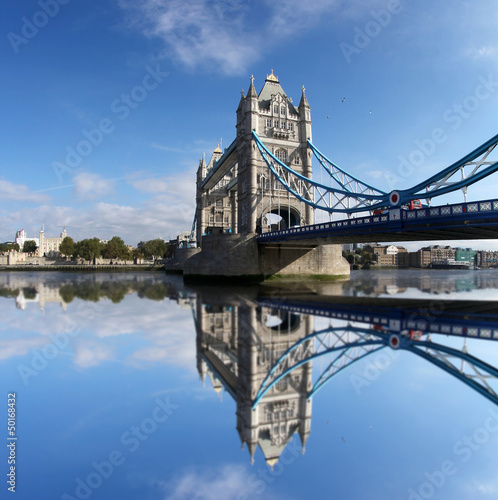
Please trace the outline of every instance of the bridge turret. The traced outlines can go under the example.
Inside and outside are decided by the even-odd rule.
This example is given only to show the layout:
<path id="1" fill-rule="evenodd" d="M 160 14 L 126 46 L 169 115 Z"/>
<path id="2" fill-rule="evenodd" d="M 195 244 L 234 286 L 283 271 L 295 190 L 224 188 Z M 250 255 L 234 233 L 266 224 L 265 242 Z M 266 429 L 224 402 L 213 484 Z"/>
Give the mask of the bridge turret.
<path id="1" fill-rule="evenodd" d="M 259 111 L 258 98 L 254 85 L 254 77 L 251 75 L 251 82 L 246 96 L 237 111 L 237 150 L 238 172 L 238 204 L 237 225 L 239 233 L 253 233 L 257 232 L 257 215 L 256 210 L 258 199 L 258 184 L 257 179 L 258 163 L 257 152 L 253 146 L 252 135 L 253 130 L 258 130 Z"/>
<path id="2" fill-rule="evenodd" d="M 207 174 L 207 166 L 205 160 L 205 154 L 204 152 L 202 158 L 199 162 L 199 165 L 197 170 L 196 181 L 196 219 L 197 223 L 196 228 L 197 232 L 196 237 L 198 243 L 200 244 L 202 235 L 203 235 L 205 225 L 203 211 L 205 207 L 203 192 L 201 185 L 203 181 Z"/>
<path id="3" fill-rule="evenodd" d="M 300 142 L 307 142 L 308 138 L 311 142 L 312 139 L 311 134 L 311 125 L 310 110 L 310 106 L 305 93 L 305 88 L 306 87 L 302 86 L 302 94 L 299 106 L 298 108 L 299 112 L 300 132 Z"/>

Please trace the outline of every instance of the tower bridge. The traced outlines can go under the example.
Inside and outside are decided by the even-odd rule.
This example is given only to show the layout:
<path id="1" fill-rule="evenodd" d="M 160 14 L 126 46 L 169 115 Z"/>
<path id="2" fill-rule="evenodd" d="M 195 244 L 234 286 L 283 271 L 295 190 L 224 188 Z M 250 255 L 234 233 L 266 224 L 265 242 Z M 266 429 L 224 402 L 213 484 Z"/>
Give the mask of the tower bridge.
<path id="1" fill-rule="evenodd" d="M 252 78 L 246 95 L 243 90 L 236 113 L 236 139 L 223 151 L 218 146 L 207 163 L 204 156 L 199 162 L 196 185 L 196 209 L 191 238 L 197 242 L 196 248 L 178 249 L 176 263 L 188 280 L 205 279 L 214 276 L 227 279 L 261 281 L 270 276 L 296 277 L 313 276 L 349 276 L 349 265 L 342 256 L 340 244 L 351 242 L 498 238 L 498 199 L 474 201 L 467 201 L 467 187 L 498 171 L 497 135 L 461 159 L 426 180 L 408 189 L 387 192 L 366 183 L 349 174 L 331 161 L 313 144 L 310 108 L 303 86 L 298 107 L 286 93 L 272 69 L 258 95 Z M 436 202 L 440 196 L 462 190 L 463 203 L 441 205 Z M 312 158 L 321 173 L 313 175 Z M 416 209 L 407 210 L 413 200 L 418 200 Z M 318 176 L 327 180 L 318 182 Z"/>

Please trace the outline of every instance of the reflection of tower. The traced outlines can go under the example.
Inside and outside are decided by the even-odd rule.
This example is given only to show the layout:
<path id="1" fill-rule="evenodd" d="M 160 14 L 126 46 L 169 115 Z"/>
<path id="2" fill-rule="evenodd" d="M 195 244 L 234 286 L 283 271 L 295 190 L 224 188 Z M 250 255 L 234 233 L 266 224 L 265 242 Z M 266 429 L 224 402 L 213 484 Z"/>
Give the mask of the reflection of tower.
<path id="1" fill-rule="evenodd" d="M 219 395 L 223 385 L 235 399 L 235 395 L 238 369 L 237 365 L 236 328 L 236 308 L 229 306 L 203 304 L 199 297 L 196 312 L 197 346 L 197 368 L 204 383 L 207 374 L 210 379 L 215 390 Z"/>
<path id="2" fill-rule="evenodd" d="M 299 434 L 303 449 L 310 433 L 311 415 L 311 401 L 307 397 L 312 385 L 312 368 L 311 363 L 304 364 L 276 383 L 253 410 L 252 403 L 263 381 L 279 357 L 298 340 L 310 333 L 311 321 L 310 317 L 302 317 L 289 312 L 279 311 L 275 313 L 268 308 L 258 309 L 246 307 L 239 309 L 239 383 L 237 415 L 237 428 L 242 441 L 247 444 L 252 460 L 258 444 L 268 464 L 272 466 L 276 463 L 287 444 L 291 441 L 295 433 Z"/>
<path id="3" fill-rule="evenodd" d="M 282 379 L 265 395 L 253 411 L 252 404 L 263 381 L 275 362 L 283 352 L 301 338 L 310 333 L 312 326 L 310 316 L 303 317 L 291 313 L 258 308 L 247 299 L 234 306 L 203 304 L 200 296 L 196 306 L 196 315 L 198 370 L 204 381 L 207 375 L 217 390 L 223 385 L 237 403 L 237 428 L 242 444 L 247 444 L 252 462 L 258 445 L 270 467 L 277 462 L 284 449 L 292 440 L 295 433 L 299 434 L 303 449 L 310 432 L 311 414 L 311 403 L 307 397 L 312 385 L 312 370 L 311 363 L 304 364 Z"/>

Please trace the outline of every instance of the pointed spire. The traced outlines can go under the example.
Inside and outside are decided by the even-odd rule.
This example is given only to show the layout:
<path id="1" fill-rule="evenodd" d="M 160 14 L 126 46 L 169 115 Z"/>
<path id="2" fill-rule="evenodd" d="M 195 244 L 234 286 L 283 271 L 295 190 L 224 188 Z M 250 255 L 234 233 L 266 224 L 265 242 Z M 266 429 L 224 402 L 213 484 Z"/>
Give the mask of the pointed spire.
<path id="1" fill-rule="evenodd" d="M 254 463 L 254 458 L 255 452 L 257 448 L 257 443 L 249 442 L 247 444 L 248 450 L 250 454 L 251 464 L 252 466 Z"/>
<path id="2" fill-rule="evenodd" d="M 251 83 L 247 94 L 247 98 L 257 98 L 257 94 L 256 90 L 254 86 L 254 78 L 252 74 L 251 76 Z"/>
<path id="3" fill-rule="evenodd" d="M 306 97 L 305 92 L 305 88 L 303 84 L 302 89 L 302 94 L 299 106 L 299 108 L 306 107 L 308 107 L 309 109 L 310 106 Z"/>
<path id="4" fill-rule="evenodd" d="M 245 100 L 244 91 L 242 88 L 241 92 L 241 96 L 237 110 L 237 114 L 238 113 L 242 110 Z"/>
<path id="5" fill-rule="evenodd" d="M 303 424 L 302 422 L 299 427 L 299 435 L 302 446 L 302 452 L 303 456 L 305 452 L 305 446 L 309 436 L 310 432 L 311 431 L 306 431 L 304 422 Z"/>

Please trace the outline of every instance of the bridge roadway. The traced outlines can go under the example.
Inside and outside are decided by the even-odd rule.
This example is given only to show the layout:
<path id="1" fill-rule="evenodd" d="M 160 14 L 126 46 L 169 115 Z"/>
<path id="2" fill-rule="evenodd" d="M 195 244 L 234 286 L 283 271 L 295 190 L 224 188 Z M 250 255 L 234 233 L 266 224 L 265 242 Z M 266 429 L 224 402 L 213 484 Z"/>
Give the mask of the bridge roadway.
<path id="1" fill-rule="evenodd" d="M 400 332 L 406 330 L 416 330 L 426 334 L 434 333 L 451 336 L 498 340 L 498 309 L 496 301 L 472 301 L 436 299 L 415 299 L 329 296 L 306 294 L 285 295 L 280 289 L 270 289 L 258 299 L 259 306 L 301 314 L 308 314 L 347 321 L 356 321 L 378 327 L 390 332 Z"/>
<path id="2" fill-rule="evenodd" d="M 309 247 L 327 244 L 399 241 L 498 239 L 498 199 L 488 200 L 430 207 L 412 210 L 393 208 L 380 215 L 372 215 L 286 229 L 264 233 L 258 236 L 258 244 L 272 244 Z"/>

